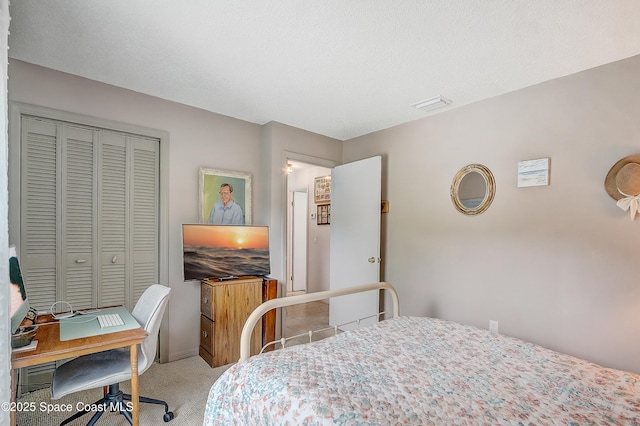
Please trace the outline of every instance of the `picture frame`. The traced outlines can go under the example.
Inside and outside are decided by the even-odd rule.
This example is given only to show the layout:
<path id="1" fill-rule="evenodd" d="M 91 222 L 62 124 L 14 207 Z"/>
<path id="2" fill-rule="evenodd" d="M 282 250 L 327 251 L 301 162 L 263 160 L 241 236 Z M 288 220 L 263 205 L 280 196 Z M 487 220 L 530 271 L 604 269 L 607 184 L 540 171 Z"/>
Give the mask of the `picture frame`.
<path id="1" fill-rule="evenodd" d="M 545 186 L 549 185 L 550 158 L 549 157 L 522 161 L 518 162 L 518 187 Z"/>
<path id="2" fill-rule="evenodd" d="M 331 219 L 331 204 L 319 204 L 317 207 L 317 212 L 316 217 L 317 221 L 317 225 L 330 225 Z"/>
<path id="3" fill-rule="evenodd" d="M 204 167 L 199 168 L 199 209 L 200 223 L 207 223 L 211 210 L 215 203 L 220 200 L 219 190 L 221 185 L 226 183 L 233 187 L 232 200 L 239 205 L 242 210 L 244 218 L 244 224 L 252 224 L 252 174 L 244 172 L 226 170 Z"/>
<path id="4" fill-rule="evenodd" d="M 329 174 L 328 176 L 318 177 L 314 178 L 314 199 L 316 204 L 322 203 L 326 203 L 330 202 L 331 198 L 331 177 Z"/>

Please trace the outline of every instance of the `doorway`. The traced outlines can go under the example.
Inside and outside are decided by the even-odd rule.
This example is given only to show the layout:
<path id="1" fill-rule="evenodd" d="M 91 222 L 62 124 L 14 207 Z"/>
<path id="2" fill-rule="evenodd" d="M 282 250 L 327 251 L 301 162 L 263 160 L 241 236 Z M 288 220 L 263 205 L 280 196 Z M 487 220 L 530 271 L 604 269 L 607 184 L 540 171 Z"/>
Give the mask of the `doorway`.
<path id="1" fill-rule="evenodd" d="M 287 164 L 288 169 L 286 180 L 287 191 L 286 250 L 286 296 L 302 292 L 313 292 L 329 290 L 329 270 L 330 226 L 319 225 L 316 216 L 318 207 L 314 199 L 314 180 L 318 177 L 331 176 L 331 168 L 317 165 L 298 160 L 288 159 Z"/>
<path id="2" fill-rule="evenodd" d="M 285 158 L 287 171 L 286 180 L 287 201 L 286 236 L 286 279 L 283 296 L 295 294 L 294 290 L 303 291 L 309 293 L 333 289 L 334 284 L 341 286 L 346 279 L 346 286 L 379 280 L 380 264 L 380 210 L 381 188 L 381 157 L 362 160 L 343 165 L 333 164 L 327 167 L 316 165 L 295 159 L 287 154 Z M 336 255 L 331 248 L 332 230 L 331 222 L 324 213 L 319 221 L 318 212 L 332 212 L 331 201 L 335 201 L 344 207 L 337 211 L 350 212 L 348 216 L 342 214 L 340 222 L 336 216 L 336 227 L 342 220 L 342 230 L 337 234 L 337 243 L 346 235 L 344 227 L 353 231 L 357 228 L 356 236 L 353 240 L 361 241 L 360 235 L 371 236 L 374 242 L 363 242 L 364 247 L 376 249 L 371 253 L 367 252 L 365 256 L 354 250 L 330 268 L 331 258 Z M 329 199 L 316 199 L 316 183 L 322 183 L 333 177 L 335 167 L 336 179 L 341 178 L 342 191 L 336 191 L 336 200 L 331 193 Z M 304 269 L 306 287 L 304 291 L 296 280 L 293 264 L 298 261 L 307 262 Z M 345 306 L 331 305 L 331 323 L 341 324 L 339 318 Z M 302 213 L 294 209 L 294 198 L 303 199 L 306 194 L 307 213 Z M 297 319 L 285 311 L 283 317 L 283 331 Z M 362 166 L 374 162 L 376 174 L 363 173 Z M 355 269 L 351 268 L 343 277 L 331 269 L 342 270 L 351 263 L 359 267 Z M 377 224 L 375 230 L 359 228 L 360 222 Z M 294 241 L 296 233 L 306 235 L 306 244 Z M 376 299 L 359 303 L 377 310 Z M 365 196 L 368 201 L 353 201 L 354 194 Z M 360 213 L 351 211 L 356 206 L 362 207 L 366 210 Z M 294 221 L 306 214 L 303 221 L 297 224 L 294 232 Z M 322 316 L 323 321 L 328 321 L 325 305 Z M 365 221 L 360 220 L 366 216 L 374 219 Z M 369 270 L 375 272 L 375 277 L 370 277 Z M 334 273 L 341 279 L 331 276 L 330 272 Z M 363 263 L 366 271 L 360 270 Z M 343 192 L 342 201 L 338 199 Z M 371 189 L 364 192 L 362 188 Z M 372 185 L 372 180 L 378 184 Z M 330 301 L 322 302 L 326 305 Z M 309 316 L 308 312 L 303 316 Z"/>
<path id="3" fill-rule="evenodd" d="M 286 203 L 286 282 L 283 288 L 284 296 L 321 291 L 329 289 L 330 226 L 319 225 L 316 217 L 317 207 L 314 197 L 314 181 L 315 177 L 330 176 L 332 169 L 308 162 L 287 158 Z M 282 312 L 282 336 L 292 337 L 311 329 L 315 330 L 328 327 L 329 315 L 328 301 L 318 301 L 307 304 L 284 308 Z"/>

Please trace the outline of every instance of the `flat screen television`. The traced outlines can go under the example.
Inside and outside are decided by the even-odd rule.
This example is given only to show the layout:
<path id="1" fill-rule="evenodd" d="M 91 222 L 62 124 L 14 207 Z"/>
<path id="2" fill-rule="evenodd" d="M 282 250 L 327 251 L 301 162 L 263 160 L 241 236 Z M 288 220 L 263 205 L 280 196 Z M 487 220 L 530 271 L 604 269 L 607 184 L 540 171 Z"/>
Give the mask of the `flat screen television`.
<path id="1" fill-rule="evenodd" d="M 26 293 L 19 264 L 15 246 L 9 246 L 9 264 L 10 286 L 10 308 L 11 334 L 15 334 L 30 308 L 30 305 Z"/>
<path id="2" fill-rule="evenodd" d="M 269 231 L 268 226 L 240 225 L 183 224 L 182 230 L 183 244 L 183 258 L 184 280 L 227 279 L 245 276 L 266 276 L 270 274 Z"/>

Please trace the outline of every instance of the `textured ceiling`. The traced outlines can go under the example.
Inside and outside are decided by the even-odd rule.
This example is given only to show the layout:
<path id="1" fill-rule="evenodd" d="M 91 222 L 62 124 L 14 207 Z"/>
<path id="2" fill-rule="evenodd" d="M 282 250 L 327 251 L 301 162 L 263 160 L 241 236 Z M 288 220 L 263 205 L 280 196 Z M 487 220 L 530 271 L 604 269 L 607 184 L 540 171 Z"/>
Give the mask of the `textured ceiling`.
<path id="1" fill-rule="evenodd" d="M 317 0 L 246 0 L 226 1 L 204 0 L 13 0 L 10 5 L 9 57 L 260 124 L 276 121 L 320 134 L 344 140 L 607 63 L 640 54 L 640 1 L 632 0 Z M 417 111 L 409 105 L 440 94 L 454 101 L 449 107 L 433 112 Z"/>

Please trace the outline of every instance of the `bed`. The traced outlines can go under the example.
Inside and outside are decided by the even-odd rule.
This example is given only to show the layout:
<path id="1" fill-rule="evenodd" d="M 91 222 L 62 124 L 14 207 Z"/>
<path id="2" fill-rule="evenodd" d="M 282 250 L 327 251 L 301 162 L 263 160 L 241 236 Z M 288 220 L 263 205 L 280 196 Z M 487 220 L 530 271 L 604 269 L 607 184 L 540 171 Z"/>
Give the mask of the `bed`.
<path id="1" fill-rule="evenodd" d="M 397 295 L 391 290 L 394 300 L 394 316 L 371 326 L 341 333 L 323 340 L 289 347 L 249 357 L 246 347 L 240 360 L 221 375 L 211 388 L 205 409 L 204 425 L 246 424 L 251 425 L 385 425 L 418 424 L 422 425 L 533 424 L 564 424 L 568 425 L 603 424 L 640 425 L 640 375 L 599 366 L 581 359 L 549 350 L 537 345 L 477 328 L 439 319 L 397 316 Z"/>

